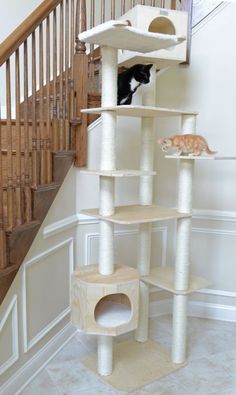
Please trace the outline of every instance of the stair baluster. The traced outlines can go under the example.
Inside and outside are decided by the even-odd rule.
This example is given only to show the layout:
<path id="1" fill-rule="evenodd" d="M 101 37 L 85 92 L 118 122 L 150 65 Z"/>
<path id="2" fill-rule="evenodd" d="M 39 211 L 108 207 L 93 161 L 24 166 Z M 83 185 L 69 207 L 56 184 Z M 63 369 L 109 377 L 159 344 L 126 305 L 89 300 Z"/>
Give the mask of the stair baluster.
<path id="1" fill-rule="evenodd" d="M 28 50 L 27 40 L 24 41 L 24 201 L 25 205 L 24 209 L 25 217 L 25 222 L 28 223 L 32 220 L 32 209 L 31 192 L 30 161 L 30 153 L 29 155 L 30 148 L 29 143 L 30 145 L 29 122 L 29 113 L 28 98 L 29 94 L 28 89 Z"/>
<path id="2" fill-rule="evenodd" d="M 74 75 L 75 103 L 75 112 L 74 117 L 75 121 L 76 151 L 76 166 L 80 167 L 85 166 L 87 158 L 87 114 L 80 114 L 80 109 L 87 107 L 88 87 L 88 58 L 86 54 L 86 47 L 84 43 L 80 42 L 78 37 L 80 33 L 86 30 L 86 0 L 78 0 L 76 13 L 75 46 L 74 69 Z M 81 120 L 81 124 L 77 124 L 79 119 Z"/>
<path id="3" fill-rule="evenodd" d="M 53 14 L 53 116 L 53 141 L 52 146 L 54 151 L 57 151 L 59 146 L 58 135 L 59 125 L 58 118 L 59 120 L 58 113 L 58 109 L 57 90 L 57 80 L 58 60 L 57 62 L 58 55 L 57 57 L 58 51 L 58 46 L 57 33 L 58 29 L 57 22 L 57 9 L 54 9 Z"/>
<path id="4" fill-rule="evenodd" d="M 18 48 L 15 53 L 15 101 L 16 113 L 15 136 L 16 142 L 15 140 L 16 150 L 16 206 L 16 225 L 20 226 L 23 220 L 22 215 L 23 215 L 22 210 L 23 199 L 22 198 L 23 194 L 22 193 L 22 180 L 21 157 L 21 140 L 22 136 L 21 136 L 20 113 L 20 71 L 19 52 Z"/>
<path id="5" fill-rule="evenodd" d="M 12 138 L 12 113 L 11 90 L 11 73 L 10 60 L 8 59 L 6 63 L 6 100 L 7 110 L 6 108 L 7 116 L 7 224 L 8 230 L 12 229 L 14 225 L 13 202 L 13 157 L 12 153 L 13 149 Z"/>
<path id="6" fill-rule="evenodd" d="M 0 269 L 4 269 L 7 265 L 6 254 L 6 235 L 4 229 L 4 220 L 3 201 L 3 168 L 2 163 L 3 165 L 2 150 L 2 137 L 1 116 L 1 107 L 0 109 Z"/>

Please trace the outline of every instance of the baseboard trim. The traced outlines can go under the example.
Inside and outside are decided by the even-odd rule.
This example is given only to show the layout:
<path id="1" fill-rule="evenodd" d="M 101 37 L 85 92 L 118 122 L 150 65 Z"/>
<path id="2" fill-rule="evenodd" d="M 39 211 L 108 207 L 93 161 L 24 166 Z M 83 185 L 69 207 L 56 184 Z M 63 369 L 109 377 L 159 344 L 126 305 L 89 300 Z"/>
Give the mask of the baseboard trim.
<path id="1" fill-rule="evenodd" d="M 189 301 L 188 306 L 188 316 L 195 317 L 211 319 L 230 322 L 236 322 L 236 306 L 219 304 L 213 303 L 193 301 Z M 163 299 L 165 300 L 151 302 L 149 311 L 150 317 L 157 317 L 163 315 L 172 313 L 172 307 L 173 303 L 172 299 Z"/>
<path id="2" fill-rule="evenodd" d="M 6 382 L 0 387 L 0 395 L 19 395 L 22 391 L 32 380 L 48 363 L 62 348 L 77 332 L 75 328 L 69 323 L 59 332 L 37 353 L 23 366 Z"/>
<path id="3" fill-rule="evenodd" d="M 230 322 L 236 322 L 236 306 L 219 304 L 205 302 L 191 301 L 190 303 L 189 301 L 189 306 L 188 315 L 192 317 L 195 317 L 211 319 Z"/>

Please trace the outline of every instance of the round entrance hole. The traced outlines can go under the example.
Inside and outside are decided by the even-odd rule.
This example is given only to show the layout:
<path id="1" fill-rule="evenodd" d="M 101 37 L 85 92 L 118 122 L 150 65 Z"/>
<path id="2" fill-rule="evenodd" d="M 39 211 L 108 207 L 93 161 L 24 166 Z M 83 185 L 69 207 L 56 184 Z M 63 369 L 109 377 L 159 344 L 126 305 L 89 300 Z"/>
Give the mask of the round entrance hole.
<path id="1" fill-rule="evenodd" d="M 177 33 L 173 24 L 168 18 L 164 17 L 156 17 L 151 23 L 148 30 L 149 32 L 167 34 L 174 35 Z"/>
<path id="2" fill-rule="evenodd" d="M 95 319 L 98 325 L 102 327 L 117 327 L 124 324 L 129 322 L 131 318 L 131 304 L 129 299 L 127 295 L 120 293 L 116 294 L 111 294 L 104 297 L 97 303 L 94 313 Z"/>

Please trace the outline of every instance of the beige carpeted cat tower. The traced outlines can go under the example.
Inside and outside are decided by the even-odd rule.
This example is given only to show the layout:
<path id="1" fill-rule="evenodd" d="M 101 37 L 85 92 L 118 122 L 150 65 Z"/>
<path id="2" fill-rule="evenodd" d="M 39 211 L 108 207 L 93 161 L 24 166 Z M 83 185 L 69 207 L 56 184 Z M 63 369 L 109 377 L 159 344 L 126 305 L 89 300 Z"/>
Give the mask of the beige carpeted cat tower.
<path id="1" fill-rule="evenodd" d="M 101 114 L 102 120 L 101 153 L 100 170 L 80 170 L 85 173 L 100 176 L 100 209 L 83 210 L 83 214 L 98 218 L 100 222 L 99 259 L 98 265 L 81 266 L 72 276 L 72 322 L 81 330 L 92 335 L 97 335 L 98 343 L 97 354 L 89 355 L 82 361 L 87 367 L 100 375 L 103 380 L 119 390 L 130 391 L 166 375 L 181 367 L 186 360 L 186 331 L 188 294 L 207 286 L 207 280 L 189 275 L 189 263 L 192 199 L 192 185 L 194 162 L 193 158 L 179 159 L 178 201 L 177 210 L 153 205 L 153 164 L 155 141 L 154 119 L 160 117 L 181 117 L 181 133 L 195 133 L 197 113 L 171 109 L 155 107 L 156 99 L 156 68 L 169 66 L 183 61 L 186 55 L 187 13 L 144 6 L 137 6 L 119 20 L 107 22 L 81 34 L 79 38 L 84 42 L 100 45 L 102 53 L 102 108 L 84 109 L 86 113 Z M 171 355 L 157 343 L 148 339 L 149 289 L 150 285 L 173 293 L 173 338 Z M 142 117 L 141 154 L 139 170 L 117 170 L 116 165 L 116 117 L 119 116 Z M 151 82 L 143 88 L 142 105 L 117 106 L 117 81 L 118 51 L 120 64 L 130 65 L 137 62 L 154 63 L 151 73 Z M 177 221 L 176 257 L 174 266 L 160 267 L 150 270 L 151 242 L 152 223 L 168 219 Z M 114 262 L 114 224 L 130 225 L 139 224 L 137 269 Z M 115 177 L 140 177 L 139 205 L 115 207 L 114 203 Z M 113 337 L 136 329 L 135 339 L 118 342 L 113 346 Z"/>

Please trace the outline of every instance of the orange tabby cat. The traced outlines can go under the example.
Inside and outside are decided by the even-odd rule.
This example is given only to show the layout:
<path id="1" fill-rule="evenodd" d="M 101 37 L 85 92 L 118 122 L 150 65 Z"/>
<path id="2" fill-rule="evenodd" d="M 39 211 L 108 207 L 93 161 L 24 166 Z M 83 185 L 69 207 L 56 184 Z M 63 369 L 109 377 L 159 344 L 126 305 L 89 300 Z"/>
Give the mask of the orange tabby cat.
<path id="1" fill-rule="evenodd" d="M 176 155 L 187 154 L 195 156 L 199 156 L 203 152 L 205 152 L 210 155 L 216 154 L 216 152 L 209 149 L 207 142 L 202 136 L 193 134 L 184 134 L 180 135 L 176 135 L 168 138 L 163 138 L 157 141 L 161 145 L 162 151 L 166 152 L 167 151 L 172 148 L 175 150 Z"/>

